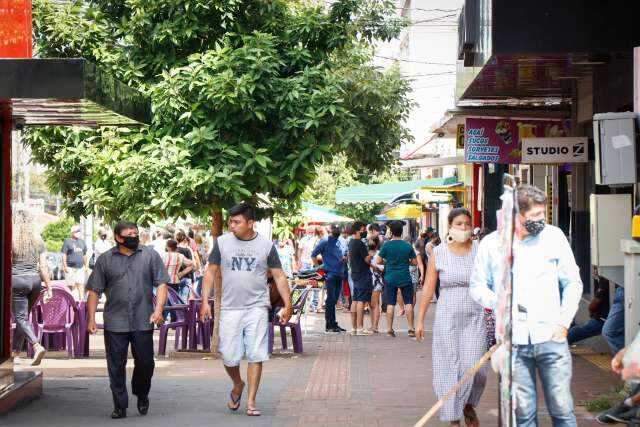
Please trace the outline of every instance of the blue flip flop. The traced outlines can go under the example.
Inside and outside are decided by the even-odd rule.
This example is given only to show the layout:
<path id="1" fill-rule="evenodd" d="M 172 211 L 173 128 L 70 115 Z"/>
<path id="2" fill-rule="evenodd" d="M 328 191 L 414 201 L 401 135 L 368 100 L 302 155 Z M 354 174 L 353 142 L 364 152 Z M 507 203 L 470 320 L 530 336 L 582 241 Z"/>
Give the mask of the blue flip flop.
<path id="1" fill-rule="evenodd" d="M 231 402 L 236 406 L 234 407 L 230 407 L 228 404 L 228 407 L 230 410 L 235 412 L 240 408 L 241 404 L 242 393 L 239 395 L 234 399 L 234 397 L 233 392 L 230 392 L 230 398 Z"/>

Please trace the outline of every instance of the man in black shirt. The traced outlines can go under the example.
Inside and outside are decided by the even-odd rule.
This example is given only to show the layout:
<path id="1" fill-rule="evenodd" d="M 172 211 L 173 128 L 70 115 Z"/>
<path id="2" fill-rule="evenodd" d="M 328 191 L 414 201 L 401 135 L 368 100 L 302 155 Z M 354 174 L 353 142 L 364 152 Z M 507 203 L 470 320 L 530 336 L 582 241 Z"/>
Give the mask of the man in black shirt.
<path id="1" fill-rule="evenodd" d="M 590 318 L 587 322 L 581 325 L 571 327 L 568 333 L 567 338 L 569 344 L 573 344 L 585 339 L 600 335 L 609 311 L 609 281 L 605 278 L 599 277 L 597 267 L 594 266 L 593 270 L 594 280 L 594 295 L 588 307 Z"/>
<path id="2" fill-rule="evenodd" d="M 351 330 L 353 335 L 369 335 L 374 332 L 364 329 L 363 324 L 364 310 L 365 304 L 370 303 L 373 289 L 372 275 L 370 269 L 371 256 L 369 254 L 368 249 L 363 240 L 366 239 L 366 227 L 364 223 L 356 221 L 351 228 L 352 238 L 349 243 L 349 259 L 354 287 L 354 294 L 352 300 L 352 324 L 353 322 L 353 314 L 355 311 L 355 330 Z"/>
<path id="3" fill-rule="evenodd" d="M 125 418 L 128 405 L 128 396 L 126 384 L 126 369 L 128 350 L 130 343 L 134 360 L 134 367 L 132 379 L 132 393 L 138 397 L 137 406 L 140 415 L 146 415 L 149 408 L 148 394 L 154 369 L 153 332 L 154 326 L 163 323 L 163 310 L 167 297 L 167 284 L 170 280 L 166 269 L 158 253 L 150 246 L 140 246 L 137 224 L 123 221 L 117 224 L 113 231 L 117 246 L 102 254 L 96 261 L 95 267 L 88 281 L 87 288 L 89 295 L 87 303 L 88 331 L 93 334 L 97 331 L 95 315 L 100 296 L 103 292 L 107 295 L 104 313 L 104 337 L 108 371 L 114 406 L 111 418 Z M 154 310 L 153 297 L 153 287 L 157 287 L 156 305 Z"/>

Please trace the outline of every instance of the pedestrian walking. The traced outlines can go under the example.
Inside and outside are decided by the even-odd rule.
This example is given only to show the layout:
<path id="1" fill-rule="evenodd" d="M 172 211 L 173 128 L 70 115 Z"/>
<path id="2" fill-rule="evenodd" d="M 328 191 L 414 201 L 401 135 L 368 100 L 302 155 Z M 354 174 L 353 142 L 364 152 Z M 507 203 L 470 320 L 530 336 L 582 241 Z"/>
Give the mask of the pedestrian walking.
<path id="1" fill-rule="evenodd" d="M 340 233 L 340 229 L 338 225 L 332 225 L 330 236 L 319 241 L 312 253 L 312 259 L 316 265 L 322 263 L 326 273 L 325 280 L 325 284 L 327 297 L 325 305 L 325 332 L 330 333 L 344 332 L 346 330 L 339 326 L 336 320 L 335 307 L 341 291 L 344 272 L 344 267 L 346 260 L 346 255 L 339 241 Z M 317 258 L 321 255 L 321 261 Z"/>
<path id="2" fill-rule="evenodd" d="M 365 305 L 371 303 L 373 288 L 373 284 L 370 267 L 371 259 L 367 245 L 362 241 L 367 239 L 366 225 L 359 221 L 353 223 L 351 230 L 352 238 L 349 242 L 349 261 L 351 268 L 351 273 L 354 286 L 353 301 L 351 309 L 352 317 L 355 312 L 355 329 L 352 328 L 351 335 L 371 335 L 373 332 L 369 329 L 364 329 L 364 313 Z"/>
<path id="3" fill-rule="evenodd" d="M 13 357 L 17 357 L 23 349 L 26 340 L 33 346 L 34 354 L 31 364 L 32 366 L 39 365 L 45 354 L 45 349 L 39 342 L 30 322 L 29 317 L 33 305 L 40 294 L 43 281 L 48 298 L 51 296 L 51 289 L 47 259 L 45 253 L 44 244 L 33 228 L 33 217 L 27 210 L 17 210 L 13 216 L 12 263 L 12 279 L 11 283 L 12 301 L 12 310 L 16 323 L 16 327 L 13 339 Z"/>
<path id="4" fill-rule="evenodd" d="M 443 398 L 447 393 L 482 356 L 486 350 L 486 329 L 483 307 L 472 300 L 469 294 L 469 284 L 478 247 L 477 243 L 472 241 L 472 220 L 470 212 L 463 208 L 456 208 L 451 211 L 448 217 L 449 231 L 448 242 L 435 248 L 429 258 L 426 286 L 421 295 L 416 332 L 419 342 L 424 339 L 424 321 L 439 278 L 441 291 L 433 328 L 432 356 L 433 362 L 433 387 L 439 399 Z M 439 414 L 440 420 L 459 426 L 463 417 L 467 426 L 479 426 L 479 421 L 474 408 L 478 405 L 486 384 L 486 369 L 482 368 L 475 376 L 473 380 L 464 384 L 454 396 L 444 402 Z"/>
<path id="5" fill-rule="evenodd" d="M 514 313 L 512 335 L 515 364 L 513 372 L 513 387 L 517 397 L 515 412 L 517 426 L 537 426 L 537 374 L 540 378 L 548 410 L 554 426 L 577 426 L 571 393 L 572 361 L 566 336 L 579 304 L 583 287 L 578 268 L 569 244 L 561 229 L 545 223 L 547 198 L 544 192 L 530 185 L 521 185 L 516 190 L 519 213 L 516 217 L 513 250 L 512 280 Z M 500 251 L 498 232 L 493 232 L 481 241 L 470 281 L 470 294 L 473 300 L 487 308 L 495 309 L 498 298 L 495 291 L 501 280 L 502 263 L 505 257 Z"/>
<path id="6" fill-rule="evenodd" d="M 400 291 L 404 300 L 409 328 L 408 333 L 409 337 L 415 337 L 413 313 L 413 288 L 412 281 L 409 270 L 410 265 L 417 266 L 416 254 L 412 246 L 402 238 L 404 223 L 401 221 L 393 221 L 388 225 L 391 232 L 392 238 L 383 245 L 376 259 L 376 263 L 380 265 L 385 264 L 385 280 L 384 299 L 387 306 L 387 335 L 395 338 L 395 332 L 393 328 L 394 312 L 397 301 L 398 291 Z"/>
<path id="7" fill-rule="evenodd" d="M 376 257 L 378 256 L 381 244 L 380 243 L 380 237 L 379 236 L 370 240 L 369 252 L 372 257 L 371 260 L 371 269 L 373 285 L 373 288 L 371 300 L 371 321 L 372 325 L 371 330 L 374 334 L 380 333 L 378 328 L 381 312 L 381 297 L 384 287 L 384 265 L 380 265 L 376 263 Z"/>
<path id="8" fill-rule="evenodd" d="M 63 263 L 63 268 L 67 285 L 72 292 L 76 292 L 78 301 L 84 300 L 85 290 L 86 274 L 88 271 L 87 246 L 85 242 L 81 237 L 81 228 L 77 224 L 71 227 L 71 234 L 70 238 L 65 239 L 61 248 Z"/>
<path id="9" fill-rule="evenodd" d="M 275 247 L 272 242 L 254 231 L 255 219 L 254 207 L 243 203 L 229 209 L 229 225 L 230 233 L 221 236 L 215 241 L 209 256 L 209 262 L 203 283 L 200 319 L 206 322 L 211 316 L 211 309 L 207 299 L 215 285 L 216 304 L 220 307 L 219 324 L 220 337 L 219 346 L 214 342 L 212 348 L 218 347 L 227 373 L 233 383 L 227 406 L 231 411 L 237 411 L 241 405 L 241 398 L 245 385 L 242 379 L 239 366 L 243 355 L 247 357 L 248 399 L 246 409 L 246 416 L 260 416 L 261 412 L 256 405 L 256 398 L 261 378 L 263 361 L 268 360 L 268 333 L 270 301 L 269 287 L 267 283 L 268 275 L 272 276 L 285 306 L 279 314 L 282 325 L 289 321 L 292 311 L 289 286 Z"/>
<path id="10" fill-rule="evenodd" d="M 99 299 L 103 292 L 106 296 L 106 303 L 104 309 L 104 339 L 108 371 L 114 406 L 111 418 L 116 419 L 127 417 L 128 397 L 126 382 L 126 368 L 129 345 L 134 359 L 134 367 L 131 383 L 132 392 L 137 398 L 137 409 L 141 415 L 147 415 L 149 408 L 149 393 L 155 365 L 154 361 L 153 334 L 154 325 L 160 325 L 163 321 L 163 310 L 167 297 L 168 275 L 161 258 L 152 247 L 140 245 L 138 225 L 127 221 L 121 221 L 114 227 L 114 235 L 117 245 L 99 257 L 87 283 L 89 294 L 87 303 L 88 331 L 93 334 L 97 331 L 95 315 Z M 153 288 L 157 288 L 155 310 L 153 302 Z"/>
<path id="11" fill-rule="evenodd" d="M 171 287 L 180 297 L 183 303 L 187 303 L 190 291 L 189 286 L 186 286 L 182 280 L 184 276 L 191 274 L 194 267 L 194 262 L 178 252 L 178 244 L 176 240 L 171 239 L 166 242 L 166 250 L 161 257 L 168 274 L 169 278 L 167 285 Z"/>

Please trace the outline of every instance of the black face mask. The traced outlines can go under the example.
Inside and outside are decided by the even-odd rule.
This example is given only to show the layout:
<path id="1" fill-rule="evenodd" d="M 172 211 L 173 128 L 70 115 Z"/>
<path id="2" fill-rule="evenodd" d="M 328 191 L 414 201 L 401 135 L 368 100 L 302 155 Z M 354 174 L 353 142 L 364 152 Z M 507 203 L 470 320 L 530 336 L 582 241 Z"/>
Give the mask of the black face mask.
<path id="1" fill-rule="evenodd" d="M 545 227 L 546 223 L 547 222 L 543 219 L 541 220 L 536 221 L 530 220 L 525 220 L 523 226 L 532 237 L 535 237 L 541 233 Z"/>
<path id="2" fill-rule="evenodd" d="M 121 236 L 124 241 L 121 245 L 128 249 L 132 250 L 136 250 L 138 248 L 140 241 L 139 236 Z"/>

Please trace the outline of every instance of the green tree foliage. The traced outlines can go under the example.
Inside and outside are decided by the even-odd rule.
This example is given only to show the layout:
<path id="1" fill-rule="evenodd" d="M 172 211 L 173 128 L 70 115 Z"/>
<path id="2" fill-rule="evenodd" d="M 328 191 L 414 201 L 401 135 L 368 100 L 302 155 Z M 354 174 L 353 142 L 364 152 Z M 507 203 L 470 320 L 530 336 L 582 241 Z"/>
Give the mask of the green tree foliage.
<path id="1" fill-rule="evenodd" d="M 46 250 L 50 252 L 59 252 L 62 248 L 63 243 L 66 238 L 70 237 L 70 229 L 75 223 L 73 218 L 63 217 L 55 221 L 48 223 L 44 228 L 42 234 L 42 238 L 45 244 Z"/>
<path id="2" fill-rule="evenodd" d="M 283 0 L 131 0 L 119 2 L 97 0 L 61 5 L 50 0 L 34 0 L 34 37 L 40 57 L 87 57 L 152 97 L 154 115 L 151 127 L 140 129 L 110 128 L 98 129 L 49 127 L 32 130 L 26 138 L 37 161 L 49 167 L 48 185 L 66 198 L 65 207 L 73 217 L 94 213 L 107 219 L 128 218 L 144 223 L 161 218 L 182 216 L 207 217 L 213 209 L 226 208 L 240 200 L 255 201 L 258 194 L 267 195 L 272 211 L 296 204 L 317 175 L 316 166 L 340 154 L 358 164 L 359 170 L 384 171 L 392 161 L 392 152 L 410 137 L 403 123 L 412 105 L 408 98 L 409 83 L 400 78 L 397 68 L 386 72 L 371 65 L 373 43 L 397 37 L 402 24 L 394 16 L 393 0 L 338 0 L 332 3 Z"/>

